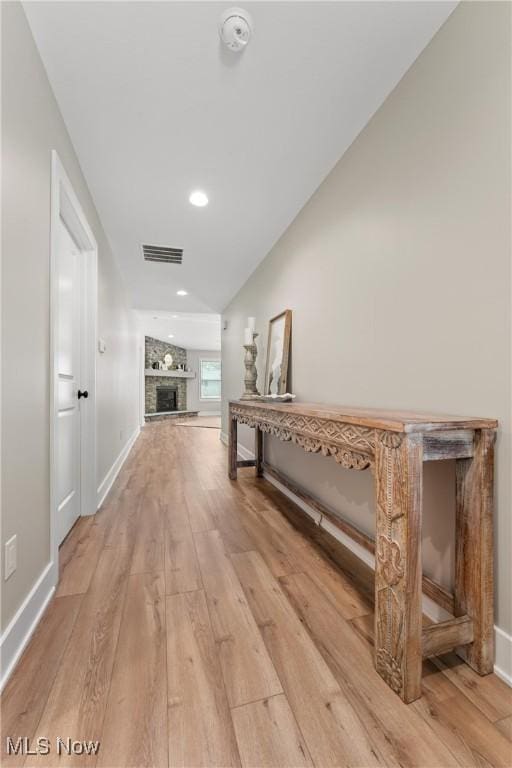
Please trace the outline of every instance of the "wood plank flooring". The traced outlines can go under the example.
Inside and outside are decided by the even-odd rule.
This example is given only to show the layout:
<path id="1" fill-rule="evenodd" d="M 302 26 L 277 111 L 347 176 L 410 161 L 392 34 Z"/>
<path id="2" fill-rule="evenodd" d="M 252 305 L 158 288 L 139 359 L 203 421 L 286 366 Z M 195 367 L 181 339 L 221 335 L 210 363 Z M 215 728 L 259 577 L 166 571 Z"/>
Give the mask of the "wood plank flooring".
<path id="1" fill-rule="evenodd" d="M 242 470 L 236 483 L 227 479 L 227 452 L 216 429 L 185 427 L 169 420 L 147 424 L 101 509 L 94 518 L 79 520 L 60 550 L 60 581 L 56 594 L 2 696 L 2 765 L 137 767 L 223 768 L 230 766 L 261 768 L 408 766 L 420 768 L 512 766 L 512 691 L 493 675 L 482 679 L 453 654 L 424 662 L 423 698 L 406 707 L 372 669 L 373 621 L 371 573 L 268 483 L 255 478 L 253 470 Z M 6 738 L 51 739 L 51 753 L 45 756 L 6 754 Z M 69 755 L 55 753 L 56 738 L 101 742 L 96 754 Z"/>

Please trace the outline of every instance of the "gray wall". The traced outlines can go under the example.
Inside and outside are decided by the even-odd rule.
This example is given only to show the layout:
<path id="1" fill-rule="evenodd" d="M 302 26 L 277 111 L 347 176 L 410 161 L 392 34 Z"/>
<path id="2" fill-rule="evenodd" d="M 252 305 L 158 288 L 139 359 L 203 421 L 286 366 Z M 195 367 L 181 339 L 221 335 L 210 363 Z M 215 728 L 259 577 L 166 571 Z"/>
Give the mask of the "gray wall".
<path id="1" fill-rule="evenodd" d="M 259 384 L 263 379 L 267 320 L 285 308 L 293 309 L 291 387 L 299 400 L 362 406 L 391 407 L 496 417 L 501 421 L 497 444 L 496 513 L 497 624 L 506 632 L 512 631 L 510 555 L 511 551 L 510 216 L 510 4 L 462 2 L 224 312 L 229 328 L 223 334 L 223 432 L 227 427 L 227 401 L 243 392 L 243 330 L 247 316 L 257 316 L 260 333 Z M 331 461 L 269 438 L 266 443 L 271 461 L 363 529 L 374 531 L 374 512 L 371 474 L 345 471 Z M 453 567 L 453 464 L 426 466 L 424 545 L 424 571 L 450 585 Z M 240 430 L 242 443 L 252 450 L 252 437 L 245 428 Z"/>
<path id="2" fill-rule="evenodd" d="M 200 360 L 221 360 L 221 355 L 220 351 L 196 350 L 187 350 L 188 360 L 188 366 L 190 370 L 196 373 L 196 378 L 187 380 L 187 400 L 189 409 L 205 413 L 219 414 L 221 409 L 221 402 L 212 400 L 204 400 L 200 398 Z"/>
<path id="3" fill-rule="evenodd" d="M 18 568 L 7 582 L 2 581 L 2 627 L 6 626 L 49 561 L 49 270 L 51 149 L 56 149 L 78 196 L 99 246 L 98 333 L 107 342 L 107 352 L 97 358 L 97 486 L 102 481 L 138 424 L 138 356 L 134 322 L 121 276 L 114 260 L 20 4 L 2 2 L 2 252 L 2 543 L 16 532 L 18 539 Z"/>

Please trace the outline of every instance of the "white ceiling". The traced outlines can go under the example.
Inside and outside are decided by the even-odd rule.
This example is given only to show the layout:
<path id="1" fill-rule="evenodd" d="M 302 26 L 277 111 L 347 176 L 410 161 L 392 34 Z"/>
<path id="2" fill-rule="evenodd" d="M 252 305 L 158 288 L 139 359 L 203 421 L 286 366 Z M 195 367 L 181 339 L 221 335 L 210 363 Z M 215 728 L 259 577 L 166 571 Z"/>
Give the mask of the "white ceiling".
<path id="1" fill-rule="evenodd" d="M 244 2 L 254 21 L 254 38 L 240 56 L 221 47 L 217 30 L 219 15 L 231 3 L 205 2 L 26 2 L 25 9 L 67 126 L 114 252 L 124 271 L 136 307 L 197 312 L 221 311 L 266 254 L 454 8 L 454 2 Z M 183 266 L 144 263 L 140 249 L 141 242 L 185 248 Z M 206 191 L 211 203 L 201 210 L 188 204 L 188 194 L 197 187 Z M 188 297 L 176 297 L 179 288 L 188 289 Z"/>
<path id="2" fill-rule="evenodd" d="M 221 347 L 221 320 L 219 314 L 193 313 L 182 313 L 148 310 L 140 310 L 136 312 L 141 333 L 190 350 L 202 350 L 219 351 Z M 173 334 L 173 338 L 169 338 L 169 334 Z"/>

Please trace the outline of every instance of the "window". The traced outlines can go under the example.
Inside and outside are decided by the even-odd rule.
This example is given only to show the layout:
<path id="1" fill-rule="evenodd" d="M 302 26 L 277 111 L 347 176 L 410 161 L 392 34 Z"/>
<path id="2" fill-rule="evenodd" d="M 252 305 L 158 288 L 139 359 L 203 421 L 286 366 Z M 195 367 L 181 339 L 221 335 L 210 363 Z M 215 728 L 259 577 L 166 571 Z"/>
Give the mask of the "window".
<path id="1" fill-rule="evenodd" d="M 220 400 L 221 394 L 221 361 L 200 360 L 200 398 L 203 400 Z"/>

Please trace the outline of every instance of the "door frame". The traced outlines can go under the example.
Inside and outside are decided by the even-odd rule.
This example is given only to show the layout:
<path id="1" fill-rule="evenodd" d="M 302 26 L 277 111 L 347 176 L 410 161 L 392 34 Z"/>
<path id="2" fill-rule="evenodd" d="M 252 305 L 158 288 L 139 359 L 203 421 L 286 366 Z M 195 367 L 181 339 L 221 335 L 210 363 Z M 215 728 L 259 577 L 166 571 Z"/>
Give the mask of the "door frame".
<path id="1" fill-rule="evenodd" d="M 58 311 L 57 274 L 60 218 L 64 222 L 81 251 L 81 287 L 82 299 L 80 331 L 81 337 L 81 378 L 80 387 L 87 390 L 89 394 L 86 405 L 80 409 L 80 516 L 95 514 L 97 497 L 96 480 L 96 349 L 97 327 L 97 271 L 98 249 L 96 240 L 70 181 L 56 151 L 52 149 L 51 158 L 50 264 L 50 536 L 51 558 L 54 565 L 58 565 L 57 514 L 57 500 L 56 431 L 58 406 L 56 345 L 58 322 Z M 58 568 L 56 568 L 56 581 L 58 578 Z"/>

